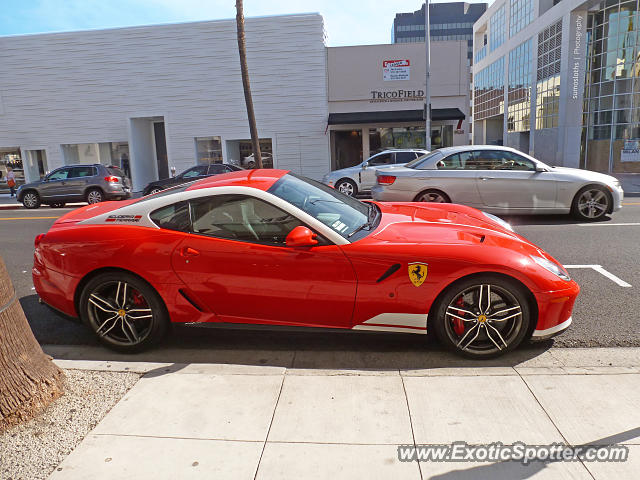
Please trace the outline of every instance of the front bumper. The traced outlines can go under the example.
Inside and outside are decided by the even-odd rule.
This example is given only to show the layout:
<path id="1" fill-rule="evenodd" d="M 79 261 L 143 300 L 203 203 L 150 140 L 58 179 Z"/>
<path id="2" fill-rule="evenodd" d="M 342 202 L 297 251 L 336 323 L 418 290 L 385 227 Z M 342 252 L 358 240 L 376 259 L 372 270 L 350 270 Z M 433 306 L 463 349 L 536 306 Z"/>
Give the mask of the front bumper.
<path id="1" fill-rule="evenodd" d="M 571 280 L 565 289 L 559 290 L 535 293 L 538 309 L 538 320 L 531 338 L 534 340 L 543 340 L 559 334 L 567 329 L 572 322 L 572 313 L 575 302 L 580 290 L 580 288 L 576 282 Z"/>
<path id="2" fill-rule="evenodd" d="M 562 333 L 571 325 L 572 321 L 572 317 L 570 317 L 560 324 L 546 329 L 540 330 L 536 329 L 533 333 L 531 339 L 534 341 L 540 341 L 548 339 L 553 337 Z"/>
<path id="3" fill-rule="evenodd" d="M 618 186 L 610 190 L 612 195 L 613 201 L 612 212 L 616 212 L 622 208 L 622 203 L 624 199 L 624 192 L 622 187 Z"/>

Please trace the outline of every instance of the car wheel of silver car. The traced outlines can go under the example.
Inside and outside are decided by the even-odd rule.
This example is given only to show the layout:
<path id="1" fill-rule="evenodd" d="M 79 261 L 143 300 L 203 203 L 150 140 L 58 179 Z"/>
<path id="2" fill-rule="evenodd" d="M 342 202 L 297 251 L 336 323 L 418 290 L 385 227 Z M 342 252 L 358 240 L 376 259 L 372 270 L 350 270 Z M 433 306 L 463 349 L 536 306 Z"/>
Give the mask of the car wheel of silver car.
<path id="1" fill-rule="evenodd" d="M 86 199 L 87 203 L 92 204 L 94 204 L 102 202 L 104 198 L 104 196 L 101 190 L 97 189 L 92 189 L 87 192 Z"/>
<path id="2" fill-rule="evenodd" d="M 96 276 L 87 283 L 82 292 L 79 305 L 79 309 L 82 320 L 89 325 L 102 343 L 116 350 L 128 352 L 138 351 L 160 340 L 167 331 L 169 319 L 165 306 L 157 292 L 143 280 L 126 272 L 108 272 Z"/>
<path id="3" fill-rule="evenodd" d="M 418 195 L 414 201 L 420 202 L 443 203 L 450 203 L 450 200 L 447 195 L 440 191 L 436 190 L 426 190 Z"/>
<path id="4" fill-rule="evenodd" d="M 597 186 L 592 186 L 584 188 L 577 193 L 574 199 L 572 207 L 572 212 L 578 219 L 591 221 L 600 219 L 609 211 L 611 204 L 611 198 L 609 194 L 604 188 Z"/>
<path id="5" fill-rule="evenodd" d="M 24 193 L 22 200 L 23 205 L 28 209 L 36 209 L 40 207 L 41 201 L 39 195 L 34 191 L 29 191 Z"/>
<path id="6" fill-rule="evenodd" d="M 342 179 L 336 183 L 335 188 L 340 192 L 346 195 L 353 197 L 357 195 L 358 190 L 356 185 L 353 181 L 346 179 Z"/>
<path id="7" fill-rule="evenodd" d="M 524 339 L 529 332 L 530 320 L 530 310 L 527 295 L 521 286 L 515 282 L 500 276 L 482 275 L 458 282 L 448 289 L 440 300 L 430 325 L 434 330 L 441 343 L 457 353 L 472 358 L 489 358 L 501 355 L 517 347 Z"/>

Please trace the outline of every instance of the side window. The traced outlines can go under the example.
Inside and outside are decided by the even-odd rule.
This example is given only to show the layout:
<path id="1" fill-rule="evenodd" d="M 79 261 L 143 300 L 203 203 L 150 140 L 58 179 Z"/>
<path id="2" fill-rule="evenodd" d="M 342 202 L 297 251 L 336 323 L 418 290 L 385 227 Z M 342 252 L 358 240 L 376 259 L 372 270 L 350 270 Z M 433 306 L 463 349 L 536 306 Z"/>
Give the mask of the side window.
<path id="1" fill-rule="evenodd" d="M 203 165 L 203 166 L 194 167 L 188 170 L 183 174 L 183 178 L 194 178 L 198 176 L 206 175 L 207 167 L 208 169 L 207 165 Z"/>
<path id="2" fill-rule="evenodd" d="M 48 180 L 63 180 L 68 178 L 71 168 L 63 168 L 56 171 L 49 175 Z"/>
<path id="3" fill-rule="evenodd" d="M 219 195 L 191 201 L 191 208 L 193 223 L 193 232 L 220 238 L 249 242 L 284 246 L 286 242 L 286 236 L 296 227 L 302 224 L 298 219 L 266 202 L 253 197 L 236 195 Z"/>
<path id="4" fill-rule="evenodd" d="M 416 158 L 416 154 L 413 152 L 396 152 L 395 155 L 395 163 L 400 164 L 408 163 Z"/>
<path id="5" fill-rule="evenodd" d="M 368 162 L 369 166 L 375 166 L 391 164 L 393 163 L 392 154 L 390 153 L 387 153 L 383 154 L 377 155 L 371 158 Z"/>
<path id="6" fill-rule="evenodd" d="M 188 202 L 184 201 L 163 207 L 151 213 L 150 218 L 158 227 L 171 230 L 175 230 L 187 232 L 190 231 L 190 223 Z"/>
<path id="7" fill-rule="evenodd" d="M 535 166 L 533 162 L 523 157 L 512 152 L 504 151 L 503 154 L 504 162 L 499 169 L 506 170 L 531 171 L 535 171 Z"/>
<path id="8" fill-rule="evenodd" d="M 495 150 L 479 150 L 474 152 L 473 159 L 470 163 L 470 169 L 481 170 L 492 170 L 499 169 L 502 164 L 502 152 Z"/>
<path id="9" fill-rule="evenodd" d="M 89 177 L 96 175 L 94 167 L 88 166 L 81 166 L 77 167 L 73 167 L 68 177 L 69 178 Z"/>
<path id="10" fill-rule="evenodd" d="M 228 171 L 224 165 L 222 164 L 210 164 L 208 168 L 208 174 L 211 175 L 224 173 Z"/>
<path id="11" fill-rule="evenodd" d="M 466 161 L 469 157 L 469 152 L 464 152 L 461 154 L 454 154 L 447 157 L 437 163 L 437 168 L 440 170 L 458 170 L 465 169 Z"/>

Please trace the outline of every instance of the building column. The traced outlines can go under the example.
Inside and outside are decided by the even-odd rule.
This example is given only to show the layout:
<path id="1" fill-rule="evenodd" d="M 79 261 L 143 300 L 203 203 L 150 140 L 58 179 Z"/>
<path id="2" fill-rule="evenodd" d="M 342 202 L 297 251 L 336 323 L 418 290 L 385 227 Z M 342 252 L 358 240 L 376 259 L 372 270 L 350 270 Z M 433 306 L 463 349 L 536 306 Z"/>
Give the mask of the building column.
<path id="1" fill-rule="evenodd" d="M 361 129 L 362 147 L 363 157 L 363 161 L 370 157 L 370 144 L 369 131 L 369 127 L 365 127 Z"/>

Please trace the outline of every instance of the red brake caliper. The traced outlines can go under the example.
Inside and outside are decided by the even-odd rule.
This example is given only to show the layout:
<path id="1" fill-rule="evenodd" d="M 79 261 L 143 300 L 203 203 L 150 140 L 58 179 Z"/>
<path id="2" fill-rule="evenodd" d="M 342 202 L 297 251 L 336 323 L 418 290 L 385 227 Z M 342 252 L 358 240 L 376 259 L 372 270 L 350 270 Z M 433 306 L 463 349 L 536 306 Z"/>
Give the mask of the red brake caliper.
<path id="1" fill-rule="evenodd" d="M 462 336 L 465 330 L 464 322 L 461 320 L 454 318 L 452 320 L 455 333 L 459 336 Z M 462 297 L 461 297 L 456 301 L 456 306 L 460 307 L 464 306 L 464 302 Z M 462 311 L 457 311 L 457 314 L 462 317 L 464 316 Z"/>
<path id="2" fill-rule="evenodd" d="M 142 305 L 144 303 L 144 299 L 142 295 L 138 292 L 134 290 L 132 297 L 133 297 L 133 303 L 138 306 Z"/>

